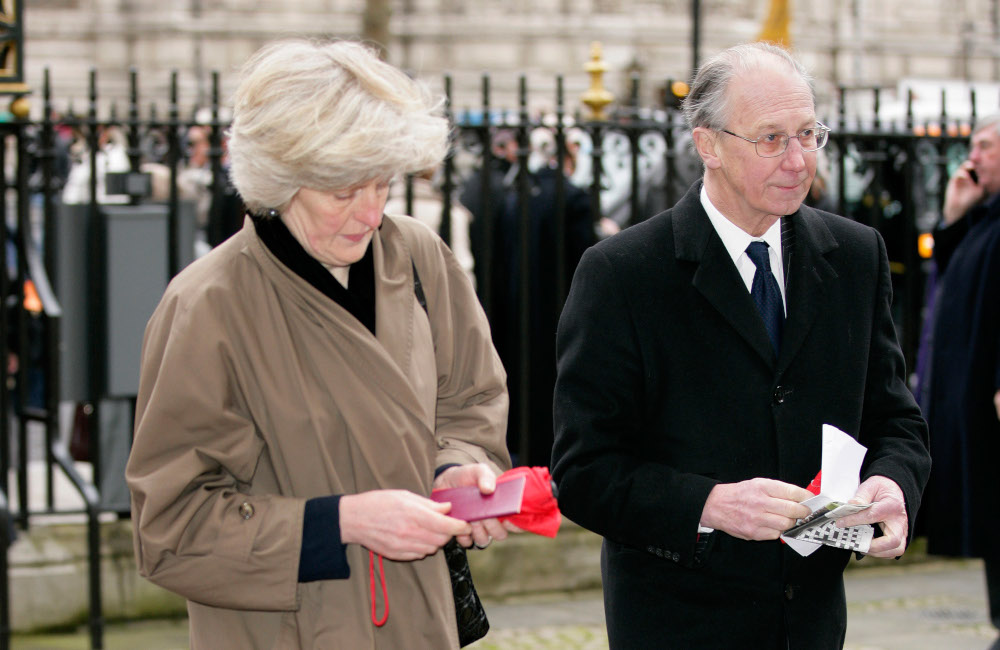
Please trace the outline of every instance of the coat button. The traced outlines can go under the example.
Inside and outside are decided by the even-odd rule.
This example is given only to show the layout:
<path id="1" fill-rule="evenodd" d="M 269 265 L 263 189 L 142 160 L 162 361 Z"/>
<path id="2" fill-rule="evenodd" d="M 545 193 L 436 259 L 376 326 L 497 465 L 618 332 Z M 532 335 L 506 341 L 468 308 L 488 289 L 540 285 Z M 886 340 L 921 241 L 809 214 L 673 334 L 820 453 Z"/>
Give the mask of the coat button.
<path id="1" fill-rule="evenodd" d="M 675 563 L 680 561 L 680 555 L 677 551 L 672 554 L 672 559 Z"/>
<path id="2" fill-rule="evenodd" d="M 248 520 L 253 517 L 255 511 L 253 506 L 248 502 L 243 502 L 239 507 L 239 514 L 244 520 Z"/>
<path id="3" fill-rule="evenodd" d="M 786 393 L 786 389 L 782 386 L 778 385 L 775 389 L 773 395 L 773 400 L 775 404 L 783 404 L 785 400 Z"/>
<path id="4" fill-rule="evenodd" d="M 792 600 L 794 597 L 794 588 L 791 584 L 785 585 L 784 595 L 787 600 Z"/>

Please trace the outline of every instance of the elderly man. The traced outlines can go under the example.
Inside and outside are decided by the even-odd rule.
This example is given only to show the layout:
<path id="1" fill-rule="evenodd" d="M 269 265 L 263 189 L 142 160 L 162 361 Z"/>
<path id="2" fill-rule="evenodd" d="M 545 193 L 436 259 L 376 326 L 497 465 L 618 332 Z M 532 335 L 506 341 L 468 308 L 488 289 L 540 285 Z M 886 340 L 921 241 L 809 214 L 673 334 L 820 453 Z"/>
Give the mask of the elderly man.
<path id="1" fill-rule="evenodd" d="M 871 542 L 870 555 L 896 558 L 906 548 L 929 469 L 926 426 L 905 383 L 903 361 L 890 316 L 890 273 L 884 243 L 876 230 L 803 206 L 828 129 L 818 123 L 810 80 L 802 67 L 782 49 L 759 43 L 734 47 L 712 58 L 699 70 L 684 108 L 705 173 L 675 207 L 589 249 L 579 265 L 559 326 L 553 469 L 564 514 L 605 538 L 601 557 L 610 648 L 840 648 L 846 635 L 846 608 L 842 574 L 851 552 L 826 546 L 803 558 L 777 538 L 809 510 L 801 504 L 821 463 L 822 424 L 835 425 L 867 447 L 855 500 L 874 505 L 841 521 L 844 525 L 877 524 L 883 535 Z"/>
<path id="2" fill-rule="evenodd" d="M 939 278 L 934 320 L 929 389 L 924 394 L 924 406 L 931 433 L 931 452 L 935 464 L 927 490 L 924 521 L 930 553 L 953 556 L 984 558 L 992 623 L 1000 628 L 1000 553 L 996 541 L 1000 528 L 993 506 L 1000 489 L 1000 476 L 994 465 L 1000 457 L 1000 113 L 979 121 L 972 136 L 969 157 L 954 173 L 947 186 L 941 226 L 935 233 L 934 255 Z M 992 647 L 1000 648 L 1000 638 Z"/>

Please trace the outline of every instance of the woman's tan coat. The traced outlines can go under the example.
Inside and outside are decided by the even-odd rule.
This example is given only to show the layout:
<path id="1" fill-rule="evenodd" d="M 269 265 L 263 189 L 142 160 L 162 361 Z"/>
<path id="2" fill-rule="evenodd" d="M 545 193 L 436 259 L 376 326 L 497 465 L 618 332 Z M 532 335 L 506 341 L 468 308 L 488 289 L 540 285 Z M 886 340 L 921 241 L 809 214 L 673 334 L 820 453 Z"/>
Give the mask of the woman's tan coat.
<path id="1" fill-rule="evenodd" d="M 263 245 L 249 219 L 238 234 L 174 278 L 148 325 L 144 342 L 134 444 L 125 477 L 132 492 L 136 555 L 140 574 L 188 599 L 192 648 L 457 648 L 455 615 L 448 572 L 441 552 L 417 562 L 383 562 L 391 614 L 383 628 L 372 625 L 367 549 L 348 544 L 350 579 L 297 583 L 305 499 L 393 487 L 429 495 L 435 468 L 447 463 L 487 462 L 499 470 L 510 466 L 505 443 L 507 400 L 504 371 L 491 343 L 489 327 L 468 280 L 444 244 L 430 230 L 412 218 L 388 216 L 374 238 L 377 337 L 340 306 L 285 267 Z M 416 265 L 428 301 L 426 315 L 415 297 L 411 258 Z"/>

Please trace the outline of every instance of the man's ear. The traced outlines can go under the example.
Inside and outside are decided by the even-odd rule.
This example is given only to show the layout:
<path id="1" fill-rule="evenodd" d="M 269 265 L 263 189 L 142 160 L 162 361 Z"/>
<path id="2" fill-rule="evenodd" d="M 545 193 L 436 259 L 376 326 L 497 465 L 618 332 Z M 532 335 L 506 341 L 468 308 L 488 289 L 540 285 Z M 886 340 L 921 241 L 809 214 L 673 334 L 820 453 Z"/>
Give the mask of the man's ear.
<path id="1" fill-rule="evenodd" d="M 695 148 L 707 169 L 718 169 L 721 165 L 721 161 L 716 150 L 718 139 L 718 133 L 710 129 L 703 127 L 695 127 L 692 132 L 692 137 Z"/>

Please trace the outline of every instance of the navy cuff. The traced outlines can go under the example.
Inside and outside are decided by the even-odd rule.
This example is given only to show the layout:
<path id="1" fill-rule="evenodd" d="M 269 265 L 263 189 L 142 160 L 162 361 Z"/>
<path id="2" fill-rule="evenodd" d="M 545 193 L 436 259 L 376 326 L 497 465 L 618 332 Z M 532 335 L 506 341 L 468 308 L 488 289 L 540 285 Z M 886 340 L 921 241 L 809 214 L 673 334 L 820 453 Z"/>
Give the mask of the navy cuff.
<path id="1" fill-rule="evenodd" d="M 452 467 L 459 466 L 461 465 L 458 463 L 449 463 L 438 467 L 435 471 L 434 477 L 435 479 L 442 473 L 446 470 Z"/>
<path id="2" fill-rule="evenodd" d="M 308 582 L 332 579 L 346 579 L 350 577 L 350 568 L 347 562 L 346 545 L 341 542 L 341 534 L 339 524 L 339 501 L 342 495 L 331 495 L 307 500 L 305 505 L 302 543 L 298 576 L 298 582 Z"/>

